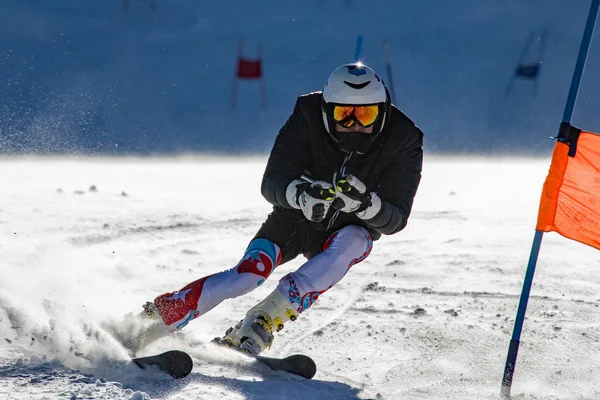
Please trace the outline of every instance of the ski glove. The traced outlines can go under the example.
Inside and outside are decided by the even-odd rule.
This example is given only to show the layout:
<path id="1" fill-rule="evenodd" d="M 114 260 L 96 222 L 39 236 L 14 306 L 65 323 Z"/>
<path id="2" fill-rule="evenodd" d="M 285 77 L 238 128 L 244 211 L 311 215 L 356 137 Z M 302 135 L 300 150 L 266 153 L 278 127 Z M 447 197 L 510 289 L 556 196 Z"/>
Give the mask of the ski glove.
<path id="1" fill-rule="evenodd" d="M 350 174 L 340 177 L 335 173 L 334 179 L 336 202 L 340 202 L 338 206 L 341 211 L 347 213 L 355 213 L 360 219 L 369 220 L 376 216 L 381 209 L 381 200 L 375 192 L 368 192 L 365 184 L 356 177 Z"/>
<path id="2" fill-rule="evenodd" d="M 331 204 L 335 198 L 335 192 L 331 184 L 323 181 L 316 181 L 309 183 L 299 180 L 294 180 L 288 186 L 286 192 L 286 198 L 291 207 L 297 209 L 301 209 L 305 217 L 309 220 L 315 222 L 319 222 L 323 220 L 328 211 Z"/>

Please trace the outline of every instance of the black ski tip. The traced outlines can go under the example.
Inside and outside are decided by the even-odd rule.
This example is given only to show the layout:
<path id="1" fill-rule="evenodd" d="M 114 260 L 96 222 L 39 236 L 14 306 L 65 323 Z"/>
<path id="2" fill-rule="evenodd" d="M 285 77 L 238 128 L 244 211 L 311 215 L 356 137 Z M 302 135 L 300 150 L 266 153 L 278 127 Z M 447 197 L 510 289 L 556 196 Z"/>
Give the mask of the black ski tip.
<path id="1" fill-rule="evenodd" d="M 288 371 L 303 377 L 307 379 L 312 379 L 315 375 L 317 371 L 317 366 L 313 359 L 305 355 L 297 354 L 296 355 L 292 355 L 285 358 L 286 362 L 291 366 L 293 371 Z"/>
<path id="2" fill-rule="evenodd" d="M 283 371 L 297 375 L 310 380 L 316 373 L 317 368 L 315 362 L 308 356 L 300 354 L 296 354 L 283 358 L 277 358 L 262 356 L 256 356 L 256 359 L 270 367 L 272 370 Z"/>
<path id="3" fill-rule="evenodd" d="M 133 358 L 132 360 L 137 366 L 143 369 L 152 366 L 157 366 L 162 371 L 170 375 L 174 378 L 179 379 L 183 378 L 190 374 L 193 368 L 193 361 L 190 355 L 185 352 L 177 350 L 171 350 L 160 354 L 145 357 Z"/>

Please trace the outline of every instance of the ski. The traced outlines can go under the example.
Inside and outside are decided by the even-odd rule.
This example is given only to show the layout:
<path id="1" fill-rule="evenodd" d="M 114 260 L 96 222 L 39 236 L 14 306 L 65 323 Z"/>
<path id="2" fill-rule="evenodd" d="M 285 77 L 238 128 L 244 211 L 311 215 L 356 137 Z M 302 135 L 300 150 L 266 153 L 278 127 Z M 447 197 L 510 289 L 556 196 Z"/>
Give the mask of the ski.
<path id="1" fill-rule="evenodd" d="M 254 357 L 255 359 L 276 371 L 283 371 L 300 376 L 307 379 L 313 378 L 317 371 L 316 363 L 308 356 L 300 354 L 297 354 L 282 358 L 259 356 Z"/>
<path id="2" fill-rule="evenodd" d="M 254 356 L 238 349 L 238 348 L 231 346 L 225 341 L 218 337 L 216 337 L 210 343 L 219 347 L 240 353 L 246 356 L 254 359 L 275 371 L 282 371 L 296 375 L 310 380 L 316 373 L 317 369 L 316 364 L 313 359 L 306 355 L 300 354 L 291 355 L 283 358 L 262 356 L 260 355 Z"/>
<path id="3" fill-rule="evenodd" d="M 177 379 L 183 378 L 190 374 L 193 368 L 193 362 L 191 356 L 185 352 L 177 350 L 172 350 L 160 354 L 142 357 L 134 358 L 133 357 L 132 362 L 142 369 L 145 369 L 149 367 L 155 366 L 162 371 Z"/>

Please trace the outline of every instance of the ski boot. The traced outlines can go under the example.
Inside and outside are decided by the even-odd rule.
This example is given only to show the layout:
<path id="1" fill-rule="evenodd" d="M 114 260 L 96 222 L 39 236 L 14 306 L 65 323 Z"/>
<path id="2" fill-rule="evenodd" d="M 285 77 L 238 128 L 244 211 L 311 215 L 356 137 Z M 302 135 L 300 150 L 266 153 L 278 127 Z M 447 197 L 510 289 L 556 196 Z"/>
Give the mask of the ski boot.
<path id="1" fill-rule="evenodd" d="M 293 309 L 289 301 L 276 289 L 265 299 L 247 312 L 245 318 L 238 322 L 235 326 L 228 329 L 222 338 L 216 338 L 212 341 L 219 345 L 232 348 L 251 356 L 256 356 L 265 350 L 271 347 L 274 337 L 274 332 L 278 332 L 284 328 L 283 323 L 289 321 L 295 321 L 298 315 Z"/>

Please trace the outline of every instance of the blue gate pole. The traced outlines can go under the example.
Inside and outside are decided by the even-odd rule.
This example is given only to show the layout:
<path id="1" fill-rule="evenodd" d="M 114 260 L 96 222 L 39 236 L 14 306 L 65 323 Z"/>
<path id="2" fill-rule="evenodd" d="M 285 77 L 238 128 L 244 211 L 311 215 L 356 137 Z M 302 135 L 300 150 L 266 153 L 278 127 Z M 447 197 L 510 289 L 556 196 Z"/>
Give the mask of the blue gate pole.
<path id="1" fill-rule="evenodd" d="M 363 36 L 358 34 L 356 42 L 355 53 L 354 58 L 356 62 L 360 61 L 360 58 L 362 50 Z"/>
<path id="2" fill-rule="evenodd" d="M 510 399 L 510 393 L 515 367 L 524 319 L 535 270 L 543 235 L 542 231 L 536 230 L 524 281 L 512 335 L 507 356 L 502 382 L 501 393 L 501 399 Z M 578 93 L 584 69 L 600 6 L 600 0 L 592 0 L 589 13 L 580 48 L 578 57 L 574 71 L 570 89 L 563 116 L 563 123 L 570 124 Z"/>

